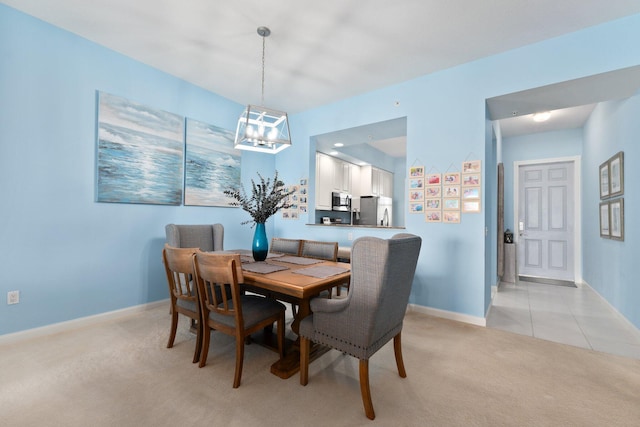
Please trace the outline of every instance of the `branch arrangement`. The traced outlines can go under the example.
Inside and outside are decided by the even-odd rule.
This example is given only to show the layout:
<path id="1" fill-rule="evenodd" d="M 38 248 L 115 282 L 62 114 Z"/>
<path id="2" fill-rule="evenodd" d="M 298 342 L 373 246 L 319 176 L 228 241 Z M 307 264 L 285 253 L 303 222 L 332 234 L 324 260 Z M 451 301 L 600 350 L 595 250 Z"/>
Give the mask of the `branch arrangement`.
<path id="1" fill-rule="evenodd" d="M 259 172 L 260 183 L 256 184 L 252 178 L 251 181 L 252 187 L 250 196 L 247 195 L 243 187 L 225 190 L 223 193 L 236 201 L 230 202 L 230 206 L 239 206 L 251 215 L 252 220 L 242 222 L 242 224 L 253 223 L 265 223 L 268 218 L 276 213 L 280 209 L 289 207 L 288 202 L 288 197 L 295 191 L 286 191 L 285 183 L 278 179 L 278 173 L 276 170 L 273 183 L 270 178 L 265 179 Z"/>

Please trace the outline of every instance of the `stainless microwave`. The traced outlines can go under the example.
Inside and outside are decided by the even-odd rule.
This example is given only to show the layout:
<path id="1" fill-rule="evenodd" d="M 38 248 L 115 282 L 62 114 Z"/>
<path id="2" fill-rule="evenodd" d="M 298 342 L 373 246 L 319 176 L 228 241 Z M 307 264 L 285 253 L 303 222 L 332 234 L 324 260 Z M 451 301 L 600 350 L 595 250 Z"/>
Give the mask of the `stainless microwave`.
<path id="1" fill-rule="evenodd" d="M 351 211 L 351 202 L 352 198 L 350 194 L 337 192 L 332 192 L 332 211 Z"/>

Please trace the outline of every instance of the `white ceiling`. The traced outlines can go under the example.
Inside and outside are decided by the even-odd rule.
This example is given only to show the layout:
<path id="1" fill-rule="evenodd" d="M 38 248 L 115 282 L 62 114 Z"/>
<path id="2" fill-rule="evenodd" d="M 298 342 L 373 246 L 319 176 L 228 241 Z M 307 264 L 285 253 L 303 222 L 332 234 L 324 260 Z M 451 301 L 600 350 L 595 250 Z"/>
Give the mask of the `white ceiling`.
<path id="1" fill-rule="evenodd" d="M 640 1 L 636 0 L 483 0 L 367 0 L 328 0 L 318 1 L 270 0 L 0 0 L 3 3 L 242 104 L 260 103 L 260 89 L 262 41 L 255 31 L 261 24 L 270 27 L 272 34 L 266 41 L 265 105 L 295 113 L 494 54 L 640 12 Z"/>

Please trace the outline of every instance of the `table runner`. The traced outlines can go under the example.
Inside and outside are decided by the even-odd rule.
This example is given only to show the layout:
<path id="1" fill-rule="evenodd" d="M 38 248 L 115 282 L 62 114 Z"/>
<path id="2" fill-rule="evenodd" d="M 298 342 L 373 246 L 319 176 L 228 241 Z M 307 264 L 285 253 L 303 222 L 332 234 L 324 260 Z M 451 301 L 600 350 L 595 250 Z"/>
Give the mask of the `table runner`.
<path id="1" fill-rule="evenodd" d="M 316 266 L 307 268 L 295 270 L 293 273 L 319 278 L 326 278 L 335 275 L 341 274 L 349 271 L 349 268 L 340 267 L 332 266 Z"/>

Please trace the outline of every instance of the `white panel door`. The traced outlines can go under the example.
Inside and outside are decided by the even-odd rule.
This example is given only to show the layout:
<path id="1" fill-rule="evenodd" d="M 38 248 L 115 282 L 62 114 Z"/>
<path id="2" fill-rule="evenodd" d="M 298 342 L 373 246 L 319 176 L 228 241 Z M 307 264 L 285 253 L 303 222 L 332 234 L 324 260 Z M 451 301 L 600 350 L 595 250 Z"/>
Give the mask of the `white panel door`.
<path id="1" fill-rule="evenodd" d="M 561 162 L 519 166 L 518 185 L 518 275 L 574 282 L 574 258 L 575 254 L 574 241 L 574 202 L 575 198 L 574 185 L 574 162 Z"/>

